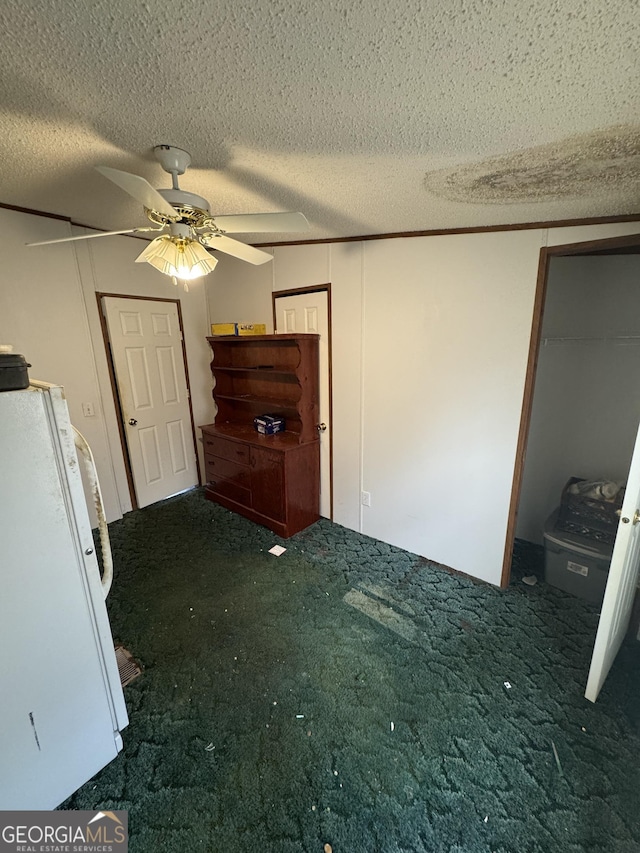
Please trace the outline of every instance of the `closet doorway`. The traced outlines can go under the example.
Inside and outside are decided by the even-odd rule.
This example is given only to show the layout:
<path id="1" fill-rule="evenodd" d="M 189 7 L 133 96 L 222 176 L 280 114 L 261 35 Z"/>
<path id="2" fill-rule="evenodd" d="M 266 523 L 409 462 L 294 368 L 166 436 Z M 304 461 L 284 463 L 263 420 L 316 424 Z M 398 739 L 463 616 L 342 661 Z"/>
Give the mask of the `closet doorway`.
<path id="1" fill-rule="evenodd" d="M 544 521 L 559 504 L 562 489 L 571 476 L 594 480 L 626 481 L 640 417 L 640 254 L 556 256 L 550 262 L 530 425 L 516 527 L 516 537 L 541 545 Z"/>
<path id="2" fill-rule="evenodd" d="M 501 585 L 508 585 L 514 537 L 541 544 L 545 520 L 558 505 L 563 485 L 572 477 L 613 480 L 628 483 L 613 553 L 586 696 L 594 701 L 628 628 L 640 558 L 640 526 L 632 523 L 640 504 L 640 346 L 640 235 L 624 238 L 543 249 L 541 255 L 530 354 Z"/>

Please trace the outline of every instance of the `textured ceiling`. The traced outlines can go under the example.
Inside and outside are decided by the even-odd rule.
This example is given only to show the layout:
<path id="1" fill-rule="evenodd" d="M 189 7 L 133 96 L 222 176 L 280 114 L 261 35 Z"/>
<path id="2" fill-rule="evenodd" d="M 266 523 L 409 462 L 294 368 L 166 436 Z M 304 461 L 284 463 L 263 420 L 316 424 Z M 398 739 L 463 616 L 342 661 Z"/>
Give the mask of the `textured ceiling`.
<path id="1" fill-rule="evenodd" d="M 194 163 L 180 185 L 209 199 L 215 214 L 301 209 L 313 224 L 307 239 L 636 213 L 640 210 L 640 119 L 637 3 L 625 0 L 396 0 L 395 4 L 373 0 L 257 0 L 169 2 L 165 0 L 3 0 L 0 10 L 1 87 L 0 92 L 0 202 L 65 215 L 77 222 L 110 230 L 144 224 L 141 208 L 91 167 L 103 164 L 142 174 L 156 187 L 169 186 L 170 179 L 153 159 L 152 146 L 165 142 L 190 150 Z"/>

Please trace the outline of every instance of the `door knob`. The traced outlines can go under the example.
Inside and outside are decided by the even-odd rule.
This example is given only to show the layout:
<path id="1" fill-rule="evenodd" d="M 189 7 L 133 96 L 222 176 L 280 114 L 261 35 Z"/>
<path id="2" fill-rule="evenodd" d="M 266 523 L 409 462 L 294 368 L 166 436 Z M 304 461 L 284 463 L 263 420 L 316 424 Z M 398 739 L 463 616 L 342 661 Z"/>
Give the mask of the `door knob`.
<path id="1" fill-rule="evenodd" d="M 318 431 L 325 431 L 327 428 L 326 424 L 324 422 L 322 423 L 317 425 L 317 427 L 316 427 Z"/>
<path id="2" fill-rule="evenodd" d="M 136 426 L 138 422 L 137 421 L 135 418 L 130 418 L 128 422 L 130 426 Z"/>

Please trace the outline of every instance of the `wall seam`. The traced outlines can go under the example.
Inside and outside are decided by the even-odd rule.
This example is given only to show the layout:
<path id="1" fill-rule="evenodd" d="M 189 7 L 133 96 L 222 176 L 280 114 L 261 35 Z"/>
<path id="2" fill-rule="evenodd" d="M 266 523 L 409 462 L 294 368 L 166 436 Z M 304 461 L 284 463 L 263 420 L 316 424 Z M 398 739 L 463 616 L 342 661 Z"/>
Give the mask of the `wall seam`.
<path id="1" fill-rule="evenodd" d="M 362 502 L 362 492 L 364 488 L 364 432 L 365 378 L 364 374 L 365 356 L 365 296 L 366 292 L 365 283 L 366 278 L 365 263 L 365 244 L 361 242 L 361 259 L 360 290 L 361 303 L 360 322 L 360 435 L 359 462 L 359 492 L 357 496 L 359 508 L 359 532 L 363 533 L 364 521 L 364 508 Z"/>
<path id="2" fill-rule="evenodd" d="M 77 246 L 73 246 L 73 253 L 77 276 L 77 280 L 83 307 L 85 333 L 88 339 L 91 356 L 91 368 L 95 385 L 100 401 L 100 427 L 104 440 L 104 444 L 107 451 L 109 468 L 115 488 L 121 515 L 126 511 L 123 504 L 113 458 L 113 449 L 111 445 L 109 434 L 106 427 L 104 396 L 96 361 L 95 350 L 96 343 L 92 333 L 82 271 Z M 89 271 L 91 278 L 90 284 L 92 293 L 95 299 L 95 291 L 96 277 L 94 261 L 91 247 L 88 242 L 86 246 Z"/>

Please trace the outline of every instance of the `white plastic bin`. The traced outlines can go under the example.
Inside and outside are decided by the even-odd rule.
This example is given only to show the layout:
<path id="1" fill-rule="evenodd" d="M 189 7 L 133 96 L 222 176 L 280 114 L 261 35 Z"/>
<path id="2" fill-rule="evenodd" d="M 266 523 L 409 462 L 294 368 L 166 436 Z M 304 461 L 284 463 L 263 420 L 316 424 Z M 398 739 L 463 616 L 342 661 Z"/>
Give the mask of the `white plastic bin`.
<path id="1" fill-rule="evenodd" d="M 551 585 L 577 596 L 595 603 L 601 603 L 604 595 L 613 548 L 613 544 L 602 543 L 580 535 L 555 529 L 559 510 L 555 510 L 546 521 L 544 528 L 545 566 L 545 580 Z"/>

